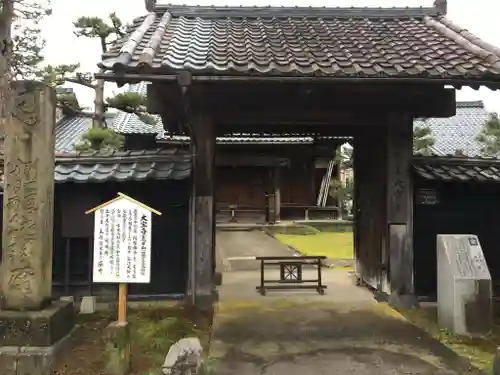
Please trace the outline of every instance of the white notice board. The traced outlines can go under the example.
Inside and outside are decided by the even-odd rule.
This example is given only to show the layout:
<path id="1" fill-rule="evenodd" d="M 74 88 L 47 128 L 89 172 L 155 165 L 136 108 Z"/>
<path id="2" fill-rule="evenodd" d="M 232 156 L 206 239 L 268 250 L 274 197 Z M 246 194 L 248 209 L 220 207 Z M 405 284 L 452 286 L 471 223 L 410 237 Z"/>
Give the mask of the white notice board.
<path id="1" fill-rule="evenodd" d="M 151 271 L 151 232 L 152 212 L 147 207 L 125 197 L 120 197 L 97 209 L 94 213 L 95 218 L 94 237 L 93 272 L 93 282 L 98 283 L 149 283 Z"/>

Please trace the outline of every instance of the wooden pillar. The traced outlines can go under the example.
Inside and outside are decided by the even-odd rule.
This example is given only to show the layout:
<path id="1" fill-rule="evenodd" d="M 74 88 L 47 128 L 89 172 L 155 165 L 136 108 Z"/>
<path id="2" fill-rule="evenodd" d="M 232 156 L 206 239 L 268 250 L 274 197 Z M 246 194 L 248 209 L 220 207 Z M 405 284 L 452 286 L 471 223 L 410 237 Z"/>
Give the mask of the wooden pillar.
<path id="1" fill-rule="evenodd" d="M 310 183 L 309 198 L 307 204 L 310 205 L 316 205 L 317 201 L 317 197 L 319 190 L 319 189 L 316 183 L 316 146 L 313 144 L 310 149 L 311 149 L 310 167 L 309 174 Z"/>
<path id="2" fill-rule="evenodd" d="M 195 305 L 202 309 L 211 307 L 214 295 L 215 247 L 215 209 L 214 186 L 215 160 L 215 134 L 213 124 L 209 116 L 197 114 L 190 117 L 194 156 L 193 169 L 194 196 L 193 200 L 194 208 L 194 216 L 191 221 L 195 228 L 192 253 L 194 258 L 190 265 L 195 269 L 191 274 L 194 278 L 193 283 L 194 287 L 192 291 Z"/>
<path id="3" fill-rule="evenodd" d="M 387 249 L 389 256 L 389 276 L 390 290 L 393 303 L 406 305 L 414 303 L 413 263 L 413 203 L 411 173 L 413 120 L 410 115 L 402 114 L 394 114 L 389 117 L 387 127 L 387 220 L 388 226 Z"/>
<path id="4" fill-rule="evenodd" d="M 354 152 L 353 156 L 354 162 L 355 198 L 354 207 L 355 231 L 355 272 L 359 280 L 373 288 L 380 290 L 385 266 L 383 246 L 386 232 L 386 224 L 385 210 L 386 204 L 385 181 L 385 150 L 386 133 L 384 124 L 372 124 L 356 134 L 354 141 Z"/>
<path id="5" fill-rule="evenodd" d="M 1 310 L 36 310 L 41 309 L 50 302 L 52 283 L 53 211 L 54 195 L 54 154 L 55 92 L 43 84 L 29 81 L 16 83 L 16 102 L 11 121 L 6 124 L 6 137 L 4 145 L 4 190 L 3 213 L 3 233 L 2 238 L 3 258 L 0 270 L 0 288 Z"/>
<path id="6" fill-rule="evenodd" d="M 275 221 L 278 222 L 280 221 L 281 201 L 281 165 L 276 165 L 273 171 L 273 182 L 274 198 L 274 202 L 275 208 L 274 206 L 275 216 Z"/>
<path id="7" fill-rule="evenodd" d="M 340 145 L 336 147 L 335 152 L 336 161 L 335 166 L 335 180 L 338 184 L 338 188 L 341 189 L 345 186 L 343 186 L 342 175 L 342 164 L 341 145 Z M 338 195 L 336 201 L 337 199 L 337 209 L 338 207 L 337 219 L 342 220 L 343 218 L 343 205 L 344 201 L 342 196 Z"/>

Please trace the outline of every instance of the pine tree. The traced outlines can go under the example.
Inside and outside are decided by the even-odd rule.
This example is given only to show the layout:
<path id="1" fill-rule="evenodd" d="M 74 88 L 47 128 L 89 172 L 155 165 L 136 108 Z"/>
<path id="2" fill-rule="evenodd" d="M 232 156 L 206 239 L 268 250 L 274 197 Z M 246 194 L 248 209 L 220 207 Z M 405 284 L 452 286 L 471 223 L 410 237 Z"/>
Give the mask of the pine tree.
<path id="1" fill-rule="evenodd" d="M 6 48 L 10 53 L 10 70 L 13 78 L 32 78 L 43 59 L 41 52 L 45 45 L 39 25 L 44 17 L 51 14 L 50 1 L 36 0 L 0 0 L 1 13 L 0 18 L 0 33 L 3 41 L 7 41 L 7 46 L 1 47 L 4 52 Z"/>
<path id="2" fill-rule="evenodd" d="M 44 43 L 39 27 L 40 22 L 44 16 L 51 13 L 49 1 L 23 0 L 0 0 L 0 137 L 3 138 L 5 131 L 5 126 L 8 126 L 13 107 L 13 95 L 10 89 L 12 80 L 20 78 L 31 78 L 42 59 L 41 53 Z"/>
<path id="3" fill-rule="evenodd" d="M 432 134 L 432 130 L 429 126 L 425 125 L 415 125 L 413 131 L 413 152 L 422 155 L 431 155 L 432 153 L 431 147 L 435 144 L 435 140 Z"/>
<path id="4" fill-rule="evenodd" d="M 105 113 L 110 108 L 135 114 L 146 124 L 153 124 L 157 121 L 146 110 L 146 99 L 144 95 L 128 92 L 119 94 L 111 98 L 104 99 L 104 80 L 94 79 L 93 74 L 86 72 L 79 72 L 80 64 L 66 64 L 57 66 L 48 65 L 38 73 L 39 78 L 53 87 L 69 82 L 95 90 L 94 111 L 90 113 L 69 103 L 70 101 L 66 93 L 58 96 L 58 105 L 67 113 L 86 116 L 93 119 L 93 128 L 83 135 L 81 142 L 75 145 L 75 149 L 79 150 L 112 149 L 120 149 L 123 144 L 123 137 L 107 127 L 105 121 Z M 107 22 L 97 17 L 81 17 L 74 23 L 76 37 L 98 38 L 100 42 L 102 53 L 106 53 L 110 44 L 126 35 L 126 28 L 116 14 L 111 13 Z"/>
<path id="5" fill-rule="evenodd" d="M 476 139 L 482 146 L 481 151 L 484 156 L 497 156 L 500 152 L 500 121 L 499 117 L 497 113 L 491 113 L 488 119 L 484 124 L 482 129 Z"/>

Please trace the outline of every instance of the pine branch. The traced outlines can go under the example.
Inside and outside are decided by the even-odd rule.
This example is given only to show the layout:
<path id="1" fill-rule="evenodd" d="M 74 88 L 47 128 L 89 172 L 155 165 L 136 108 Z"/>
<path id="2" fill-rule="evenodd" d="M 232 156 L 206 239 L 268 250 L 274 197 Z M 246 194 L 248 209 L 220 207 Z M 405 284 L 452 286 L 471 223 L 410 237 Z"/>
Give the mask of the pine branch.
<path id="1" fill-rule="evenodd" d="M 109 15 L 109 17 L 112 23 L 114 33 L 118 36 L 116 37 L 122 38 L 126 36 L 125 29 L 122 21 L 117 16 L 114 12 Z"/>
<path id="2" fill-rule="evenodd" d="M 418 153 L 424 155 L 431 155 L 431 147 L 435 144 L 435 140 L 433 135 L 432 130 L 428 125 L 417 125 L 419 126 L 414 126 L 413 131 L 413 152 Z"/>
<path id="3" fill-rule="evenodd" d="M 74 77 L 63 78 L 65 82 L 74 83 L 88 88 L 95 89 L 96 89 L 96 85 L 88 82 L 89 81 L 82 80 L 78 75 Z"/>
<path id="4" fill-rule="evenodd" d="M 122 147 L 124 142 L 124 136 L 117 133 L 110 129 L 104 128 L 91 128 L 83 134 L 80 142 L 75 145 L 75 149 L 78 151 L 96 150 L 109 149 L 118 149 Z"/>
<path id="5" fill-rule="evenodd" d="M 481 132 L 476 136 L 476 141 L 482 145 L 481 152 L 484 156 L 497 156 L 500 152 L 500 119 L 497 113 L 491 113 L 487 121 L 483 125 Z"/>
<path id="6" fill-rule="evenodd" d="M 147 112 L 146 103 L 146 97 L 138 93 L 128 92 L 124 92 L 126 93 L 121 93 L 112 98 L 106 98 L 106 104 L 109 108 L 113 108 L 121 111 L 137 115 L 144 123 L 151 125 L 155 124 L 157 121 L 154 117 Z"/>
<path id="7" fill-rule="evenodd" d="M 39 25 L 41 20 L 46 16 L 51 14 L 50 1 L 38 0 L 2 0 L 2 12 L 9 8 L 3 5 L 11 5 L 12 9 L 12 37 L 10 69 L 12 73 L 13 78 L 31 78 L 36 72 L 43 59 L 41 52 L 45 45 L 45 40 L 43 39 Z"/>
<path id="8" fill-rule="evenodd" d="M 61 109 L 65 115 L 70 116 L 80 116 L 88 118 L 95 119 L 95 113 L 86 111 L 82 108 L 75 109 L 70 106 L 62 104 L 63 103 L 58 102 L 57 104 L 56 102 L 56 107 Z"/>

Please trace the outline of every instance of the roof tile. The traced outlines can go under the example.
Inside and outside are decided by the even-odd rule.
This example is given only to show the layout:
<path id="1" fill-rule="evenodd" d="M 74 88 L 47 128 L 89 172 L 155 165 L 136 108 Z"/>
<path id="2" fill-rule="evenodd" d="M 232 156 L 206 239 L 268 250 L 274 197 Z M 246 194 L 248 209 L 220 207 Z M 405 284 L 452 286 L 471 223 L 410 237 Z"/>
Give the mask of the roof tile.
<path id="1" fill-rule="evenodd" d="M 73 164 L 69 164 L 62 163 L 57 165 L 55 169 L 55 183 L 62 183 L 70 182 L 79 183 L 94 183 L 114 181 L 120 182 L 129 181 L 162 180 L 180 180 L 186 178 L 190 175 L 190 164 L 181 164 L 173 162 L 144 162 L 140 163 L 134 162 L 130 163 L 122 162 L 118 162 L 113 164 L 97 164 L 93 165 Z"/>
<path id="2" fill-rule="evenodd" d="M 461 150 L 465 156 L 474 157 L 481 156 L 481 144 L 475 140 L 489 116 L 489 112 L 485 109 L 482 101 L 472 101 L 468 102 L 457 102 L 457 108 L 456 115 L 448 118 L 440 118 L 418 119 L 414 122 L 415 126 L 430 126 L 435 143 L 432 147 L 432 152 L 438 156 L 455 155 L 457 150 Z"/>
<path id="3" fill-rule="evenodd" d="M 191 170 L 191 165 L 189 155 L 184 153 L 180 153 L 175 150 L 143 150 L 139 151 L 99 151 L 71 153 L 56 158 L 55 177 L 55 183 L 64 183 L 68 182 L 79 183 L 94 183 L 114 181 L 143 181 L 152 179 L 159 180 L 180 180 L 189 177 Z"/>
<path id="4" fill-rule="evenodd" d="M 163 124 L 160 116 L 156 115 L 152 115 L 153 119 L 157 122 L 153 125 L 147 124 L 140 119 L 136 114 L 119 111 L 112 123 L 111 128 L 115 131 L 121 134 L 160 134 L 163 130 Z M 126 91 L 143 95 L 147 95 L 147 86 L 148 82 L 142 82 L 133 85 L 129 85 Z"/>
<path id="5" fill-rule="evenodd" d="M 56 140 L 55 148 L 56 152 L 69 152 L 74 151 L 76 143 L 80 141 L 83 134 L 89 130 L 92 126 L 92 120 L 90 117 L 83 115 L 77 115 L 73 116 L 65 116 L 56 123 L 55 134 L 55 142 Z M 113 117 L 107 117 L 106 122 L 109 126 L 113 120 L 114 114 Z"/>
<path id="6" fill-rule="evenodd" d="M 417 176 L 426 180 L 452 182 L 500 182 L 500 160 L 488 158 L 462 158 L 456 157 L 452 158 L 434 157 L 417 157 L 414 161 L 414 170 Z"/>
<path id="7" fill-rule="evenodd" d="M 158 70 L 172 73 L 185 70 L 198 74 L 253 74 L 343 77 L 362 77 L 449 78 L 465 78 L 469 80 L 500 80 L 500 55 L 495 48 L 468 34 L 456 31 L 457 27 L 442 16 L 437 8 L 298 8 L 256 7 L 198 7 L 169 5 L 161 7 L 145 16 L 135 20 L 127 36 L 115 43 L 100 65 L 105 69 L 135 72 Z"/>

